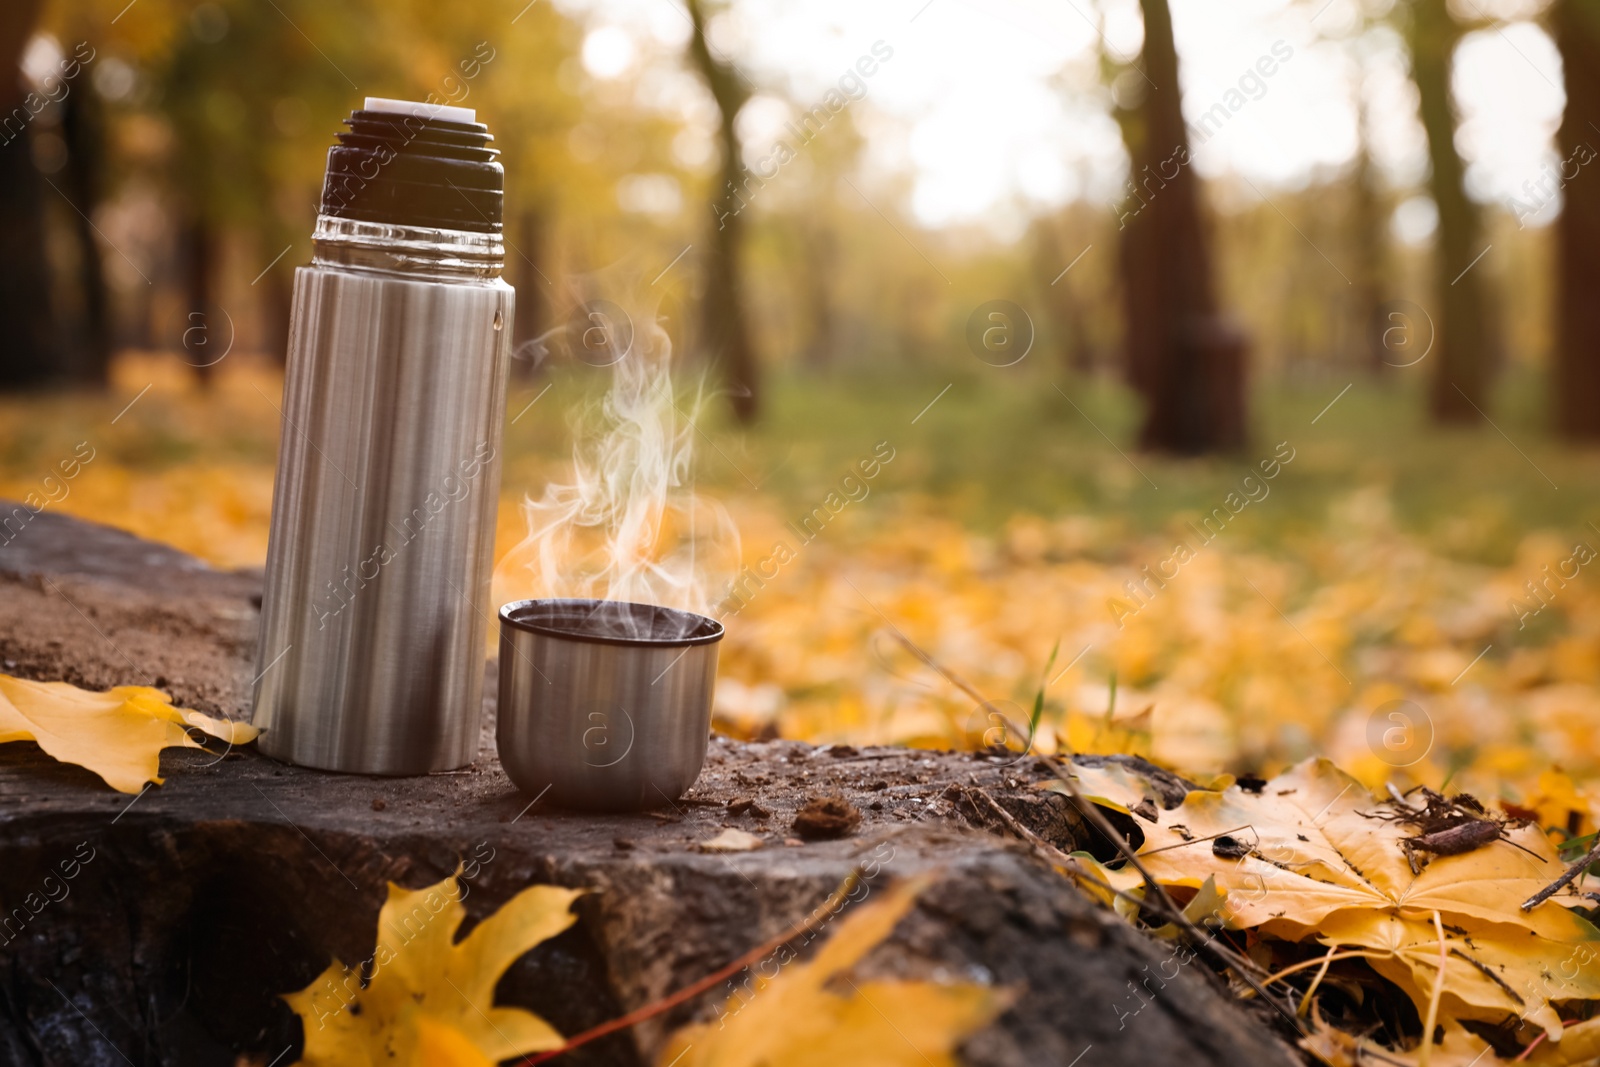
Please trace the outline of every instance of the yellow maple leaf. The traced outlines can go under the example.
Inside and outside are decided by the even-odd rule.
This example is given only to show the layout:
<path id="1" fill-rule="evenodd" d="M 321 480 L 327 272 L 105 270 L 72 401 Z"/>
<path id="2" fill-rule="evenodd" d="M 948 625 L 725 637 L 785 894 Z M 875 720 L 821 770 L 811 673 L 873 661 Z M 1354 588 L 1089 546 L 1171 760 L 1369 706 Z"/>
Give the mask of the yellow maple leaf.
<path id="1" fill-rule="evenodd" d="M 1447 1018 L 1499 1023 L 1514 1015 L 1543 1028 L 1553 1037 L 1562 1033 L 1563 1022 L 1551 1002 L 1600 996 L 1600 975 L 1590 963 L 1596 955 L 1594 949 L 1543 938 L 1512 922 L 1445 934 L 1445 979 L 1440 1008 Z M 1432 923 L 1393 915 L 1381 916 L 1345 911 L 1327 921 L 1317 939 L 1330 946 L 1360 948 L 1373 969 L 1402 988 L 1424 1016 L 1439 973 L 1441 945 Z"/>
<path id="2" fill-rule="evenodd" d="M 454 875 L 432 886 L 409 891 L 391 883 L 379 916 L 375 952 L 362 966 L 348 967 L 336 959 L 310 986 L 284 998 L 302 1020 L 305 1036 L 304 1064 L 310 1067 L 356 1067 L 382 1064 L 386 1067 L 482 1067 L 504 1059 L 559 1047 L 564 1037 L 539 1016 L 521 1009 L 493 1006 L 494 988 L 505 969 L 530 948 L 562 932 L 575 921 L 570 905 L 584 891 L 537 884 L 521 891 L 457 944 L 453 936 L 466 915 Z"/>
<path id="3" fill-rule="evenodd" d="M 1580 787 L 1571 776 L 1557 769 L 1549 769 L 1540 773 L 1534 787 L 1528 791 L 1525 801 L 1520 806 L 1531 810 L 1539 826 L 1561 828 L 1573 831 L 1576 837 L 1585 835 L 1593 830 L 1600 807 L 1592 783 Z"/>
<path id="4" fill-rule="evenodd" d="M 494 1067 L 494 1063 L 473 1042 L 471 1038 L 453 1026 L 424 1015 L 419 1015 L 416 1020 L 417 1044 L 417 1062 L 432 1067 Z"/>
<path id="5" fill-rule="evenodd" d="M 60 761 L 80 765 L 99 775 L 116 790 L 136 794 L 149 782 L 161 783 L 158 754 L 166 746 L 203 747 L 187 732 L 193 728 L 232 744 L 243 744 L 257 737 L 258 729 L 246 723 L 220 719 L 174 706 L 166 692 L 143 686 L 121 686 L 105 692 L 88 691 L 63 682 L 35 682 L 0 674 L 0 742 L 34 740 L 45 753 Z"/>
<path id="6" fill-rule="evenodd" d="M 1113 715 L 1068 710 L 1065 724 L 1065 742 L 1072 751 L 1093 753 L 1098 755 L 1115 754 L 1149 756 L 1152 743 L 1153 705 L 1147 705 L 1136 713 Z"/>
<path id="7" fill-rule="evenodd" d="M 1357 781 L 1324 759 L 1300 764 L 1257 789 L 1192 790 L 1175 810 L 1145 805 L 1147 816 L 1132 816 L 1145 837 L 1139 858 L 1152 877 L 1162 885 L 1200 888 L 1209 878 L 1224 895 L 1221 919 L 1290 941 L 1314 939 L 1359 952 L 1425 1011 L 1438 978 L 1440 942 L 1431 918 L 1437 913 L 1446 934 L 1443 1003 L 1447 1017 L 1497 1021 L 1521 1015 L 1558 1041 L 1563 1024 L 1550 1002 L 1600 997 L 1600 952 L 1584 944 L 1600 938 L 1600 930 L 1554 899 L 1524 913 L 1521 904 L 1564 869 L 1548 838 L 1534 827 L 1506 827 L 1505 838 L 1456 855 L 1433 856 L 1419 874 L 1413 870 L 1402 842 L 1415 831 L 1393 816 L 1404 813 L 1388 801 L 1378 802 Z M 1130 811 L 1151 789 L 1134 772 L 1086 771 L 1083 789 L 1114 810 Z M 1137 893 L 1143 880 L 1130 866 L 1100 873 L 1120 889 Z M 1231 847 L 1216 847 L 1220 834 Z"/>
<path id="8" fill-rule="evenodd" d="M 954 1045 L 995 1019 L 1013 1000 L 1008 992 L 974 984 L 887 980 L 855 980 L 847 973 L 861 958 L 890 934 L 926 883 L 921 879 L 895 885 L 882 900 L 861 905 L 839 922 L 837 930 L 808 963 L 796 963 L 768 978 L 759 969 L 749 993 L 729 998 L 717 1021 L 692 1025 L 672 1035 L 658 1062 L 683 1067 L 837 1067 L 842 1063 L 869 1063 L 883 1067 L 954 1067 Z"/>
<path id="9" fill-rule="evenodd" d="M 1147 796 L 1155 799 L 1161 795 L 1137 771 L 1121 763 L 1107 761 L 1098 763 L 1073 764 L 1073 779 L 1080 794 L 1100 805 L 1126 815 Z M 1060 787 L 1051 785 L 1059 791 Z"/>

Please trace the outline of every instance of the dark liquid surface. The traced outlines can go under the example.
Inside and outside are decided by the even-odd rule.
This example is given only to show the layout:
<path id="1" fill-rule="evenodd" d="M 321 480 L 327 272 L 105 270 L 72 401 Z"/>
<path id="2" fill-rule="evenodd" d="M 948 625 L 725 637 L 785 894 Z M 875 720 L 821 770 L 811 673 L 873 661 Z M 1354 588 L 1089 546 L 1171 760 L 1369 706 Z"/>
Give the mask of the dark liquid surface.
<path id="1" fill-rule="evenodd" d="M 507 620 L 518 627 L 553 636 L 612 643 L 663 644 L 705 643 L 720 638 L 723 632 L 721 624 L 709 618 L 685 611 L 660 606 L 601 600 L 539 600 L 521 604 L 506 613 Z"/>

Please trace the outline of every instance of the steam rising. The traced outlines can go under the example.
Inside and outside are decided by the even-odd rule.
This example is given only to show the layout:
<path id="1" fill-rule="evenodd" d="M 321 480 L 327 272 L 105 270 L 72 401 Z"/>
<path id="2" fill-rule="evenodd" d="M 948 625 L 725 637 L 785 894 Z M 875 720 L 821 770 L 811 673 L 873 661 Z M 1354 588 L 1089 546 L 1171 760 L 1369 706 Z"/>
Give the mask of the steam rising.
<path id="1" fill-rule="evenodd" d="M 571 481 L 548 483 L 539 499 L 528 495 L 522 506 L 528 534 L 498 565 L 498 577 L 521 597 L 586 598 L 662 605 L 708 615 L 738 566 L 740 548 L 738 530 L 722 506 L 696 494 L 693 482 L 695 420 L 705 399 L 703 389 L 684 402 L 676 398 L 670 373 L 671 342 L 652 314 L 633 317 L 633 326 L 611 319 L 631 317 L 609 303 L 606 316 L 592 315 L 567 330 L 569 346 L 591 363 L 608 364 L 612 382 L 606 396 L 576 417 Z M 611 612 L 592 621 L 598 629 L 615 630 L 628 613 Z"/>

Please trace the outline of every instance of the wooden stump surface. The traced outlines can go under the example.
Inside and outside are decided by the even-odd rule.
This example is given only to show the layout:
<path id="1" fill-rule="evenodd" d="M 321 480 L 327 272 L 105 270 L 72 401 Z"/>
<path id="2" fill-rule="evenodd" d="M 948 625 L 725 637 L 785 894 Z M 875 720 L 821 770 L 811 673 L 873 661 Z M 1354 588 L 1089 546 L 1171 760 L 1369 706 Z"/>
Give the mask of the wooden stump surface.
<path id="1" fill-rule="evenodd" d="M 857 866 L 878 872 L 872 886 L 930 871 L 935 879 L 889 940 L 862 962 L 862 974 L 990 982 L 1020 991 L 1012 1009 L 961 1049 L 969 1065 L 1277 1066 L 1300 1062 L 1257 1012 L 1240 1008 L 1198 963 L 1159 983 L 1147 978 L 1172 972 L 1173 946 L 1150 939 L 1087 898 L 974 802 L 981 788 L 1041 836 L 1070 851 L 1086 833 L 1067 800 L 1034 787 L 1057 772 L 1045 759 L 714 738 L 702 776 L 684 800 L 658 813 L 596 816 L 555 810 L 515 791 L 493 755 L 491 684 L 480 758 L 466 771 L 400 780 L 336 775 L 279 764 L 248 747 L 223 754 L 170 749 L 161 760 L 166 782 L 135 797 L 114 792 L 88 771 L 54 762 L 29 742 L 0 745 L 0 1062 L 59 1065 L 292 1063 L 300 1052 L 301 1024 L 279 996 L 306 986 L 336 957 L 350 964 L 370 957 L 385 884 L 430 885 L 467 862 L 469 923 L 536 881 L 588 888 L 575 927 L 520 959 L 498 987 L 498 1002 L 529 1007 L 570 1035 L 666 996 L 806 918 Z M 171 548 L 46 512 L 0 550 L 0 665 L 8 674 L 98 688 L 134 683 L 160 686 L 186 707 L 246 718 L 261 584 L 258 573 L 217 571 Z M 715 1016 L 731 990 L 720 987 L 658 1018 L 557 1059 L 556 1064 L 651 1064 L 672 1027 Z M 803 803 L 838 794 L 861 810 L 861 824 L 844 839 L 798 843 L 790 824 Z M 760 851 L 713 855 L 698 847 L 729 825 L 764 837 Z"/>

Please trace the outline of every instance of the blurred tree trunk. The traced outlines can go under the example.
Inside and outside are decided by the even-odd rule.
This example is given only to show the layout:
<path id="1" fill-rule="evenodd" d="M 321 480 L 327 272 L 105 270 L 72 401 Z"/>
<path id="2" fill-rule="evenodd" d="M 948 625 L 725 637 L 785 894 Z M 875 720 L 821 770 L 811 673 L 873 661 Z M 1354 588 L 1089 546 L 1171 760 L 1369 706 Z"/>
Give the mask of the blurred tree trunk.
<path id="1" fill-rule="evenodd" d="M 292 311 L 293 277 L 294 267 L 279 264 L 268 270 L 261 280 L 260 312 L 263 324 L 262 344 L 271 360 L 278 366 L 286 365 L 290 322 Z"/>
<path id="2" fill-rule="evenodd" d="M 1485 407 L 1493 344 L 1480 264 L 1474 262 L 1485 250 L 1480 212 L 1464 188 L 1464 166 L 1455 144 L 1456 116 L 1452 102 L 1450 81 L 1454 48 L 1467 30 L 1450 15 L 1447 0 L 1412 0 L 1407 38 L 1431 166 L 1429 187 L 1439 214 L 1433 261 L 1436 327 L 1430 409 L 1435 420 L 1447 423 L 1479 422 Z"/>
<path id="3" fill-rule="evenodd" d="M 1033 269 L 1036 277 L 1055 279 L 1043 285 L 1042 292 L 1044 304 L 1058 342 L 1058 352 L 1062 366 L 1080 375 L 1092 375 L 1098 362 L 1088 327 L 1089 313 L 1070 278 L 1061 273 L 1075 253 L 1068 252 L 1061 234 L 1063 226 L 1056 219 L 1043 218 L 1036 223 L 1033 245 L 1034 257 Z"/>
<path id="4" fill-rule="evenodd" d="M 79 209 L 71 214 L 79 250 L 78 285 L 83 300 L 82 349 L 71 361 L 71 379 L 76 384 L 102 389 L 109 385 L 113 344 L 110 302 L 97 235 L 91 221 L 104 189 L 105 129 L 101 104 L 87 84 L 71 89 L 62 103 L 62 132 L 67 145 L 67 161 L 61 173 L 64 194 Z"/>
<path id="5" fill-rule="evenodd" d="M 1361 361 L 1368 371 L 1376 375 L 1391 361 L 1384 341 L 1387 328 L 1383 308 L 1388 277 L 1386 215 L 1378 188 L 1378 176 L 1369 149 L 1367 107 L 1362 103 L 1357 163 L 1352 183 L 1352 214 L 1351 223 L 1357 255 L 1353 315 L 1362 345 Z"/>
<path id="6" fill-rule="evenodd" d="M 261 211 L 256 225 L 255 252 L 261 271 L 251 284 L 257 291 L 257 309 L 261 322 L 259 343 L 264 353 L 279 367 L 286 365 L 290 331 L 296 258 L 293 250 L 297 233 L 284 221 L 281 212 L 269 206 Z M 284 191 L 263 176 L 262 185 L 267 189 L 262 198 L 264 203 L 275 205 L 285 200 Z"/>
<path id="7" fill-rule="evenodd" d="M 838 258 L 837 238 L 819 208 L 817 212 L 801 223 L 804 301 L 809 322 L 809 334 L 804 352 L 805 365 L 815 371 L 825 370 L 833 361 L 837 333 L 831 281 L 836 269 Z"/>
<path id="8" fill-rule="evenodd" d="M 0 145 L 0 319 L 6 336 L 0 346 L 0 389 L 30 386 L 44 382 L 55 370 L 54 324 L 51 319 L 43 222 L 43 184 L 31 158 L 32 119 L 27 118 L 19 135 L 14 124 L 5 128 L 3 136 L 10 139 Z M 9 0 L 0 7 L 0 120 L 10 119 L 20 109 L 20 116 L 29 116 L 22 102 L 27 93 L 20 74 L 20 60 L 41 9 L 43 0 Z"/>
<path id="9" fill-rule="evenodd" d="M 1556 421 L 1559 432 L 1570 439 L 1600 441 L 1600 176 L 1584 171 L 1564 186 L 1564 208 L 1557 225 L 1557 343 L 1554 376 Z M 1551 10 L 1551 22 L 1563 61 L 1566 97 L 1565 113 L 1557 136 L 1561 159 L 1592 162 L 1596 155 L 1596 127 L 1600 125 L 1600 12 L 1590 0 L 1557 0 Z"/>
<path id="10" fill-rule="evenodd" d="M 1120 265 L 1126 344 L 1131 381 L 1147 402 L 1140 447 L 1182 454 L 1199 454 L 1238 447 L 1246 440 L 1245 335 L 1217 308 L 1207 236 L 1201 213 L 1199 181 L 1190 164 L 1187 131 L 1182 117 L 1177 58 L 1167 0 L 1141 0 L 1145 31 L 1142 59 L 1148 81 L 1142 102 L 1122 122 L 1133 174 L 1119 223 L 1123 226 Z"/>
<path id="11" fill-rule="evenodd" d="M 524 379 L 533 377 L 542 360 L 535 358 L 536 342 L 549 328 L 550 308 L 545 279 L 537 268 L 537 262 L 543 256 L 548 225 L 546 213 L 542 206 L 532 206 L 518 213 L 516 225 L 518 254 L 514 264 L 516 295 L 514 344 L 517 356 L 512 365 L 512 373 Z"/>
<path id="12" fill-rule="evenodd" d="M 707 234 L 705 290 L 700 310 L 702 344 L 725 376 L 735 417 L 744 424 L 753 420 L 759 409 L 758 368 L 747 321 L 740 259 L 743 229 L 742 152 L 735 120 L 752 93 L 732 64 L 714 55 L 706 38 L 706 12 L 703 0 L 687 0 L 693 28 L 688 52 L 718 106 L 721 162 L 713 204 L 713 220 Z"/>
<path id="13" fill-rule="evenodd" d="M 209 389 L 213 382 L 215 355 L 212 350 L 214 327 L 219 326 L 208 319 L 217 306 L 213 297 L 216 262 L 216 238 L 210 224 L 198 215 L 187 220 L 183 234 L 184 289 L 186 298 L 185 316 L 181 324 L 181 358 L 193 368 L 196 380 L 202 389 Z"/>

